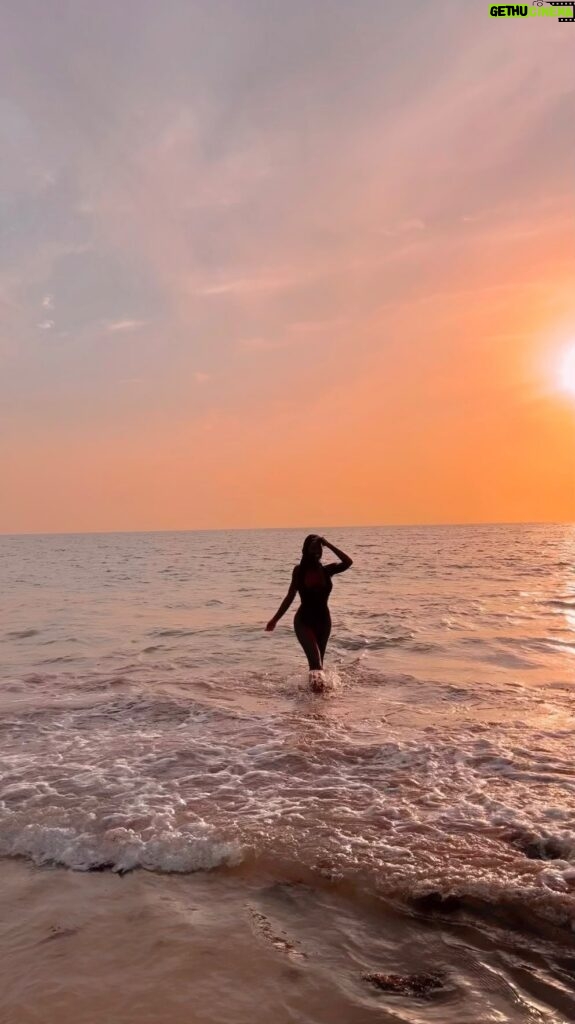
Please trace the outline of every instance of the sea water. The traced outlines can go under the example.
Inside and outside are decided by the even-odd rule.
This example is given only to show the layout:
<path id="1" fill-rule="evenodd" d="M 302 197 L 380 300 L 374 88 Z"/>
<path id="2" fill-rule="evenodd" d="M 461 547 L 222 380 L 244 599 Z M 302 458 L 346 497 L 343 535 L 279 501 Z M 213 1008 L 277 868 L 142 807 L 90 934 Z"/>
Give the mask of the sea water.
<path id="1" fill-rule="evenodd" d="M 335 578 L 331 602 L 333 629 L 326 659 L 327 686 L 321 695 L 310 692 L 306 662 L 292 629 L 294 606 L 271 635 L 263 628 L 284 597 L 307 530 L 1 537 L 0 854 L 3 858 L 0 994 L 1 1022 L 183 1021 L 566 1021 L 575 1019 L 575 765 L 575 526 L 515 526 L 331 529 L 311 524 L 354 558 L 353 569 Z M 390 992 L 368 980 L 375 975 L 437 979 L 430 992 Z"/>

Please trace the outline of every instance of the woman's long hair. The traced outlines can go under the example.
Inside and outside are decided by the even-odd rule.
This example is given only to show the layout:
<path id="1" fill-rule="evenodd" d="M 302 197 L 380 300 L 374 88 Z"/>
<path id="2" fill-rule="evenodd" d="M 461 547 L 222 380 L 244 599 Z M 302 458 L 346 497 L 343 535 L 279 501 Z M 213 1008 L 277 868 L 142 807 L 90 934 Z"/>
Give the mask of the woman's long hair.
<path id="1" fill-rule="evenodd" d="M 305 574 L 308 569 L 316 568 L 321 564 L 318 556 L 309 550 L 313 542 L 319 539 L 318 535 L 307 535 L 303 543 L 302 552 L 298 573 L 298 580 L 301 586 L 305 578 Z"/>

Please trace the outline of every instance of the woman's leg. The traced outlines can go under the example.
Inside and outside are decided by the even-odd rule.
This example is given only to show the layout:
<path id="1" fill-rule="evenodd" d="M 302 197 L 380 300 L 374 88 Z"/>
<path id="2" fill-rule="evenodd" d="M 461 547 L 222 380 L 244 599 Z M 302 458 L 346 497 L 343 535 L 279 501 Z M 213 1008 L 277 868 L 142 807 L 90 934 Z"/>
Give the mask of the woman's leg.
<path id="1" fill-rule="evenodd" d="M 331 618 L 328 610 L 326 617 L 322 622 L 317 624 L 316 631 L 316 636 L 321 658 L 322 668 L 327 645 L 331 631 Z"/>
<path id="2" fill-rule="evenodd" d="M 302 621 L 297 612 L 294 621 L 294 628 L 297 637 L 306 655 L 310 670 L 321 670 L 323 660 L 314 630 L 308 625 Z"/>

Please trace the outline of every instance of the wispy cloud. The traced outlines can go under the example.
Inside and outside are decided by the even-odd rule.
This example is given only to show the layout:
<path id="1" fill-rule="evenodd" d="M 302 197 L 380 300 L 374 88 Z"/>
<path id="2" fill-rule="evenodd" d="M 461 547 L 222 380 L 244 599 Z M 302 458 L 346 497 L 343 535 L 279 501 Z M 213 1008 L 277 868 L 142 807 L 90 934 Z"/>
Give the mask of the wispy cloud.
<path id="1" fill-rule="evenodd" d="M 199 296 L 242 295 L 248 295 L 256 293 L 277 292 L 291 288 L 301 283 L 306 277 L 294 275 L 276 276 L 261 275 L 257 277 L 237 278 L 199 286 L 194 289 L 195 294 Z"/>
<path id="2" fill-rule="evenodd" d="M 264 337 L 253 337 L 238 340 L 238 349 L 251 352 L 258 352 L 273 351 L 281 347 L 281 343 Z"/>
<path id="3" fill-rule="evenodd" d="M 397 224 L 382 229 L 382 234 L 390 238 L 395 238 L 426 230 L 426 225 L 422 219 L 415 217 L 404 220 Z"/>
<path id="4" fill-rule="evenodd" d="M 126 319 L 108 323 L 106 327 L 107 331 L 111 333 L 136 331 L 135 330 L 145 327 L 147 325 L 146 321 Z"/>
<path id="5" fill-rule="evenodd" d="M 349 320 L 345 318 L 335 318 L 333 319 L 319 320 L 297 321 L 290 324 L 288 330 L 296 334 L 320 334 L 340 330 L 349 324 Z"/>

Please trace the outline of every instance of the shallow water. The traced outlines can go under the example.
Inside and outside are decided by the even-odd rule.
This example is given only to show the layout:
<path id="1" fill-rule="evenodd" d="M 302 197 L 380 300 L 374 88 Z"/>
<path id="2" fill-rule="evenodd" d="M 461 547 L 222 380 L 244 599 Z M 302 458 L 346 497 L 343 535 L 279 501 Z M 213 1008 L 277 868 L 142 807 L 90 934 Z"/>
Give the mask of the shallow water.
<path id="1" fill-rule="evenodd" d="M 138 872 L 122 877 L 112 874 L 82 875 L 51 869 L 37 870 L 14 861 L 3 873 L 0 889 L 2 897 L 2 1020 L 10 1024 L 34 1024 L 38 1020 L 71 1024 L 109 1020 L 181 1024 L 227 1021 L 237 1024 L 296 1021 L 356 1024 L 367 1022 L 521 1021 L 548 1022 L 574 1019 L 573 954 L 540 937 L 534 941 L 484 921 L 481 928 L 462 921 L 440 922 L 409 915 L 383 901 L 361 899 L 331 883 L 281 882 L 266 873 L 216 872 L 174 876 Z M 380 971 L 402 976 L 424 972 L 437 986 L 422 996 L 386 994 L 367 979 Z"/>
<path id="2" fill-rule="evenodd" d="M 36 1020 L 43 985 L 54 986 L 43 1020 L 189 1021 L 326 1020 L 554 1021 L 575 1020 L 575 771 L 573 767 L 575 632 L 575 528 L 563 526 L 335 530 L 330 536 L 356 560 L 352 571 L 334 580 L 328 690 L 322 697 L 310 693 L 289 614 L 273 635 L 262 630 L 284 595 L 303 535 L 298 531 L 274 531 L 0 538 L 2 601 L 0 716 L 0 852 L 3 868 L 4 1019 Z M 425 996 L 380 991 L 361 975 L 376 973 L 437 977 L 437 989 Z"/>

